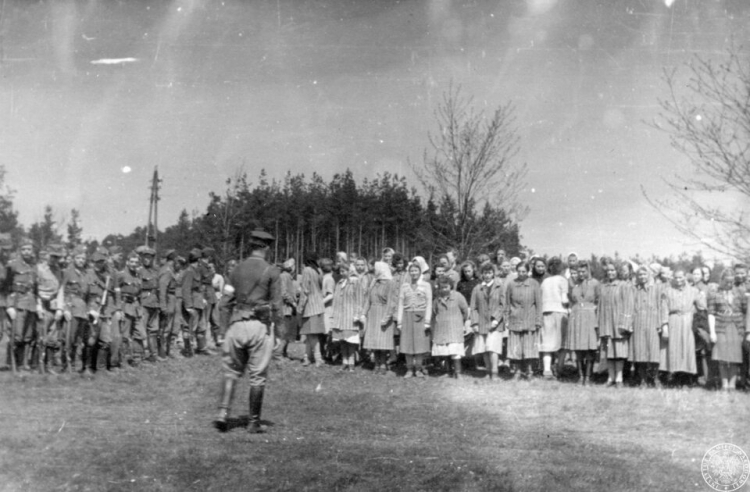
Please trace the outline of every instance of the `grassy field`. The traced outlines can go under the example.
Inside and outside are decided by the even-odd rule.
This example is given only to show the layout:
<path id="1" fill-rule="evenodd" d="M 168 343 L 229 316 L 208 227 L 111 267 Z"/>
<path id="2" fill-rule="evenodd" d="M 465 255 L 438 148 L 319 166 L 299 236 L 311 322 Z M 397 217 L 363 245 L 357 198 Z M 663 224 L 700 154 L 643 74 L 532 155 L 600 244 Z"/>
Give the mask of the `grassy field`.
<path id="1" fill-rule="evenodd" d="M 233 410 L 239 427 L 223 435 L 211 428 L 221 378 L 218 357 L 169 362 L 92 380 L 31 375 L 22 380 L 0 372 L 0 491 L 95 490 L 136 491 L 321 490 L 581 491 L 710 490 L 700 475 L 700 462 L 705 452 L 716 443 L 731 442 L 750 452 L 750 394 L 728 394 L 700 390 L 611 389 L 539 380 L 492 383 L 478 377 L 467 377 L 460 381 L 438 378 L 419 380 L 374 375 L 366 370 L 343 374 L 336 366 L 307 370 L 296 363 L 273 369 L 262 414 L 269 433 L 249 436 L 240 425 L 247 415 L 247 382 L 241 383 Z"/>

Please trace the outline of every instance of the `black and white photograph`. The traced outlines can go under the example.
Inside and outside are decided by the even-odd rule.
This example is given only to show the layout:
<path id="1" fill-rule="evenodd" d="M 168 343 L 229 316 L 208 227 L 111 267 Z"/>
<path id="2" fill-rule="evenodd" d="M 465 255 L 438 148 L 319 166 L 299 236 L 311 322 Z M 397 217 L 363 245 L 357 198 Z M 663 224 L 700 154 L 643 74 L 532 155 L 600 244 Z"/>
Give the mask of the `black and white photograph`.
<path id="1" fill-rule="evenodd" d="M 610 491 L 750 491 L 750 53 L 750 0 L 0 0 L 0 492 L 95 491 Z"/>

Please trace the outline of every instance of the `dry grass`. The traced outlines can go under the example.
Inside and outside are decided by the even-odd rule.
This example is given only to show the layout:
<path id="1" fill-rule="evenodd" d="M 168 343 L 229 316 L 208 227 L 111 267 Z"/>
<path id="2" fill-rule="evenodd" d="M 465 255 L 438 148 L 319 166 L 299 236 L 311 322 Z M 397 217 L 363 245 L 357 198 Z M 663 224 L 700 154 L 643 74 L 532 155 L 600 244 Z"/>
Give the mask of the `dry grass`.
<path id="1" fill-rule="evenodd" d="M 733 442 L 750 452 L 750 394 L 725 395 L 698 390 L 618 390 L 542 381 L 495 383 L 473 378 L 458 381 L 432 378 L 422 381 L 376 376 L 366 371 L 343 375 L 337 368 L 307 369 L 292 364 L 271 373 L 263 417 L 269 424 L 268 434 L 249 436 L 240 427 L 221 435 L 209 425 L 215 411 L 220 374 L 218 359 L 197 358 L 152 366 L 91 381 L 31 376 L 22 381 L 0 373 L 0 490 L 175 490 L 452 490 L 522 491 L 529 490 L 708 490 L 700 475 L 700 462 L 706 450 L 719 442 Z M 247 386 L 240 385 L 233 415 L 247 415 Z"/>

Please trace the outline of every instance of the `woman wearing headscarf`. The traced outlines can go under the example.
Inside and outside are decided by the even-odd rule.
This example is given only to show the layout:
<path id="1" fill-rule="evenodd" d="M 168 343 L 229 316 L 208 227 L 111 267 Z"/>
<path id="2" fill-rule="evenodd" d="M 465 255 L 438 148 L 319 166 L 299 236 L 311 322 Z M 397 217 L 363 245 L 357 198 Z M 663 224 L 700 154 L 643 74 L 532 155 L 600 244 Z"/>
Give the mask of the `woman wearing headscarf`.
<path id="1" fill-rule="evenodd" d="M 409 283 L 403 284 L 400 289 L 397 313 L 397 326 L 401 334 L 400 341 L 400 352 L 406 355 L 407 368 L 406 379 L 413 376 L 424 377 L 425 373 L 422 365 L 424 353 L 430 353 L 430 335 L 432 308 L 432 290 L 429 282 L 423 279 L 423 272 L 430 269 L 423 260 L 424 264 L 414 261 L 408 266 Z"/>
<path id="2" fill-rule="evenodd" d="M 650 270 L 646 265 L 638 267 L 636 274 L 636 283 L 634 289 L 634 297 L 633 332 L 630 344 L 630 361 L 635 364 L 641 386 L 645 385 L 650 378 L 656 386 L 660 386 L 658 375 L 660 356 L 660 342 L 661 334 L 666 332 L 662 328 L 668 324 L 666 300 L 662 290 L 658 284 L 650 281 Z"/>
<path id="3" fill-rule="evenodd" d="M 313 360 L 318 368 L 324 364 L 321 352 L 321 339 L 326 333 L 324 314 L 325 310 L 322 289 L 322 277 L 318 269 L 318 255 L 314 252 L 305 254 L 301 283 L 301 292 L 299 304 L 299 309 L 302 314 L 302 326 L 299 334 L 306 336 L 306 354 L 302 365 L 309 366 Z"/>
<path id="4" fill-rule="evenodd" d="M 672 285 L 664 290 L 668 312 L 668 333 L 662 337 L 660 360 L 660 370 L 669 372 L 669 382 L 674 382 L 675 373 L 684 373 L 694 375 L 698 372 L 695 355 L 695 342 L 692 329 L 693 321 L 693 315 L 696 309 L 705 309 L 705 299 L 696 288 L 687 284 L 685 270 L 678 269 L 673 272 Z"/>
<path id="5" fill-rule="evenodd" d="M 332 328 L 332 339 L 339 342 L 342 356 L 342 370 L 347 371 L 354 371 L 355 353 L 360 341 L 359 331 L 362 314 L 363 296 L 363 286 L 360 277 L 354 274 L 344 275 L 342 270 L 342 278 L 336 283 L 332 303 L 333 307 Z"/>
<path id="6" fill-rule="evenodd" d="M 421 256 L 415 256 L 412 262 L 417 264 L 420 270 L 421 274 L 421 280 L 428 282 L 431 280 L 430 273 L 430 268 L 428 264 L 425 259 Z M 407 277 L 407 283 L 410 281 L 411 277 L 409 274 Z"/>
<path id="7" fill-rule="evenodd" d="M 591 277 L 589 262 L 583 259 L 577 264 L 578 271 L 577 278 L 574 274 L 570 276 L 577 279 L 568 292 L 571 309 L 568 326 L 567 336 L 563 340 L 562 348 L 566 350 L 575 351 L 580 383 L 585 386 L 589 381 L 593 371 L 594 360 L 598 346 L 598 329 L 597 310 L 599 291 L 599 282 Z"/>
<path id="8" fill-rule="evenodd" d="M 747 314 L 748 300 L 743 289 L 734 284 L 734 273 L 729 268 L 722 272 L 720 285 L 717 290 L 711 289 L 708 294 L 708 320 L 710 341 L 714 344 L 711 355 L 713 361 L 717 362 L 719 366 L 720 377 L 723 391 L 733 391 L 736 386 L 738 370 L 742 363 L 742 349 L 743 337 L 746 343 L 750 343 L 750 318 Z"/>
<path id="9" fill-rule="evenodd" d="M 600 287 L 598 310 L 598 318 L 599 334 L 601 342 L 600 347 L 602 359 L 606 359 L 608 371 L 608 385 L 620 388 L 623 384 L 623 367 L 629 353 L 629 337 L 632 330 L 633 299 L 632 286 L 628 281 L 618 278 L 618 269 L 614 262 L 606 257 L 602 261 L 606 277 Z"/>
<path id="10" fill-rule="evenodd" d="M 396 297 L 393 292 L 398 289 L 394 283 L 389 265 L 384 262 L 375 262 L 374 279 L 365 296 L 363 311 L 364 340 L 363 349 L 373 350 L 375 367 L 373 372 L 387 374 L 387 362 L 388 352 L 394 349 L 394 324 L 393 319 L 396 307 L 394 301 Z"/>

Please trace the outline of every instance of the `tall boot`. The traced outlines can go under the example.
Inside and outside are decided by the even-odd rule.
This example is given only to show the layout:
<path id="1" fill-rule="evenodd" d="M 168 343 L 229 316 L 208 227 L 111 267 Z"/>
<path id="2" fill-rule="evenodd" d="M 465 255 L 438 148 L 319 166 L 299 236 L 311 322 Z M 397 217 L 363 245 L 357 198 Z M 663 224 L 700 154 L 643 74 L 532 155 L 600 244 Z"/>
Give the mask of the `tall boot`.
<path id="1" fill-rule="evenodd" d="M 166 360 L 168 352 L 169 345 L 169 336 L 164 333 L 157 341 L 158 343 L 158 359 L 164 361 L 162 360 Z"/>
<path id="2" fill-rule="evenodd" d="M 99 343 L 97 342 L 89 347 L 89 367 L 93 374 L 96 372 L 98 367 L 99 348 Z"/>
<path id="3" fill-rule="evenodd" d="M 54 363 L 56 359 L 56 355 L 57 351 L 51 347 L 45 347 L 45 355 L 46 371 L 48 374 L 55 375 L 57 374 Z"/>
<path id="4" fill-rule="evenodd" d="M 218 414 L 213 424 L 215 428 L 221 432 L 226 432 L 228 429 L 227 419 L 231 406 L 234 395 L 236 379 L 225 377 L 222 382 L 221 393 Z"/>
<path id="5" fill-rule="evenodd" d="M 82 376 L 88 378 L 93 378 L 93 373 L 89 366 L 93 363 L 94 364 L 96 362 L 92 362 L 93 356 L 93 347 L 89 346 L 88 344 L 84 344 L 82 348 L 82 354 L 81 361 L 82 365 L 81 372 Z"/>
<path id="6" fill-rule="evenodd" d="M 16 364 L 19 365 L 20 363 L 19 369 L 26 371 L 30 370 L 27 359 L 28 347 L 27 343 L 22 342 L 17 346 L 16 353 Z"/>
<path id="7" fill-rule="evenodd" d="M 462 361 L 459 357 L 458 359 L 453 359 L 453 366 L 454 378 L 458 380 L 462 378 Z"/>
<path id="8" fill-rule="evenodd" d="M 190 336 L 184 339 L 184 356 L 187 357 L 191 357 L 195 354 L 193 354 L 193 349 Z"/>
<path id="9" fill-rule="evenodd" d="M 148 355 L 145 359 L 146 361 L 154 363 L 157 362 L 158 345 L 157 334 L 148 334 L 146 342 L 148 346 Z"/>
<path id="10" fill-rule="evenodd" d="M 249 402 L 250 416 L 248 427 L 248 432 L 252 434 L 263 433 L 265 432 L 260 425 L 260 419 L 263 400 L 264 388 L 263 386 L 250 386 Z"/>

